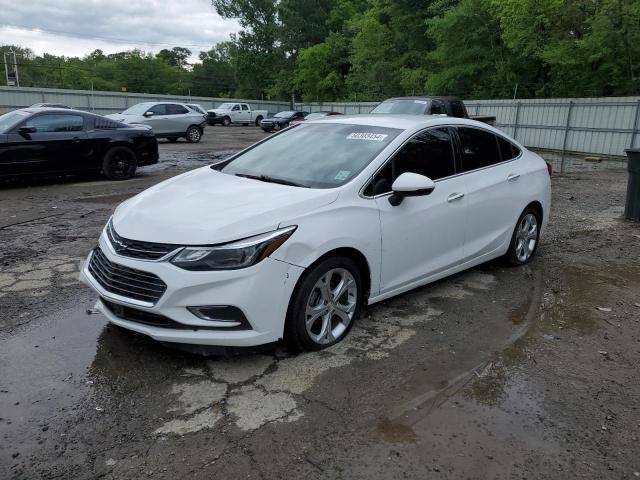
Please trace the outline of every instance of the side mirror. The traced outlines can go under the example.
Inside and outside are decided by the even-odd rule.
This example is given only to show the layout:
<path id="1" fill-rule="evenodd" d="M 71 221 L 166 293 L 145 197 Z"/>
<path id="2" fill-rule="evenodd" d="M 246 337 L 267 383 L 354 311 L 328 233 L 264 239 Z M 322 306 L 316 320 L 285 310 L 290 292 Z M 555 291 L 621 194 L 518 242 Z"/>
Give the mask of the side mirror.
<path id="1" fill-rule="evenodd" d="M 404 197 L 413 196 L 421 196 L 428 195 L 435 189 L 435 185 L 434 181 L 427 177 L 416 173 L 407 172 L 400 175 L 393 183 L 392 188 L 393 194 L 389 197 L 389 201 L 392 206 L 398 206 L 403 201 Z"/>
<path id="2" fill-rule="evenodd" d="M 37 129 L 34 127 L 27 126 L 23 126 L 18 129 L 18 134 L 24 137 L 29 139 L 30 137 L 29 135 L 37 132 Z"/>
<path id="3" fill-rule="evenodd" d="M 144 113 L 143 116 L 148 118 L 153 116 L 154 114 L 154 112 L 148 111 Z"/>

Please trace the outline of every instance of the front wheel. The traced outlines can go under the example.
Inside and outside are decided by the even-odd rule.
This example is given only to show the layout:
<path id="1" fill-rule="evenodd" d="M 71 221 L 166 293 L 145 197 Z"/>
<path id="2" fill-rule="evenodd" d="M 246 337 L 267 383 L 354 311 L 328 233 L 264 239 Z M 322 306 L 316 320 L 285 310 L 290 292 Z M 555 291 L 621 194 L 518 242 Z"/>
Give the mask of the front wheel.
<path id="1" fill-rule="evenodd" d="M 359 315 L 363 298 L 363 284 L 359 267 L 347 257 L 331 257 L 314 266 L 303 275 L 294 291 L 290 304 L 285 327 L 286 339 L 293 349 L 310 351 L 323 349 L 335 344 L 344 338 Z"/>
<path id="2" fill-rule="evenodd" d="M 199 143 L 202 137 L 202 131 L 196 126 L 190 126 L 187 130 L 186 135 L 186 139 L 188 143 Z"/>
<path id="3" fill-rule="evenodd" d="M 228 117 L 224 117 L 222 121 L 223 126 L 227 127 L 230 126 L 231 122 L 230 118 Z"/>
<path id="4" fill-rule="evenodd" d="M 131 149 L 121 146 L 110 149 L 105 155 L 102 166 L 102 171 L 105 176 L 112 180 L 123 180 L 131 178 L 134 176 L 137 168 L 137 161 L 135 153 Z"/>
<path id="5" fill-rule="evenodd" d="M 536 209 L 529 207 L 520 216 L 513 232 L 510 245 L 505 257 L 506 262 L 510 265 L 516 266 L 525 264 L 531 261 L 536 250 L 539 242 L 541 219 L 539 214 Z"/>

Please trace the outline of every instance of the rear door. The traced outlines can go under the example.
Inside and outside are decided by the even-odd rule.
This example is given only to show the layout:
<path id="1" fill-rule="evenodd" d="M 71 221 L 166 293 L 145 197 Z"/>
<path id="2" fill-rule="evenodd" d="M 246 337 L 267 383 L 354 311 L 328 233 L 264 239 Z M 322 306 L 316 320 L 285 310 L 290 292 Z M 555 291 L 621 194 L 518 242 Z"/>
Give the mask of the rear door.
<path id="1" fill-rule="evenodd" d="M 175 104 L 167 104 L 167 108 L 168 128 L 171 133 L 184 133 L 191 124 L 193 119 L 197 115 L 183 105 Z"/>
<path id="2" fill-rule="evenodd" d="M 458 169 L 466 174 L 461 176 L 466 180 L 469 210 L 465 247 L 465 261 L 494 253 L 502 248 L 510 240 L 515 223 L 520 213 L 522 192 L 520 165 L 516 158 L 520 152 L 516 147 L 492 132 L 478 127 L 456 127 L 460 149 L 460 162 Z"/>
<path id="3" fill-rule="evenodd" d="M 9 174 L 30 173 L 51 173 L 80 170 L 84 169 L 87 164 L 91 149 L 84 126 L 84 116 L 72 113 L 66 114 L 56 113 L 39 114 L 29 119 L 17 127 L 7 135 L 7 144 L 8 150 L 3 159 L 3 171 Z M 35 132 L 27 134 L 19 134 L 18 129 L 22 126 L 34 128 Z"/>
<path id="4" fill-rule="evenodd" d="M 450 129 L 446 127 L 427 129 L 417 134 L 402 147 L 389 162 L 374 178 L 363 194 L 374 197 L 380 211 L 382 243 L 381 268 L 381 293 L 398 290 L 457 265 L 462 260 L 467 206 L 465 179 L 455 173 L 454 146 Z M 393 181 L 404 172 L 412 172 L 427 176 L 436 182 L 436 187 L 432 193 L 426 196 L 408 197 L 398 206 L 392 206 L 388 199 Z"/>
<path id="5" fill-rule="evenodd" d="M 251 112 L 249 108 L 248 104 L 241 104 L 241 120 L 244 122 L 249 122 L 251 119 Z"/>

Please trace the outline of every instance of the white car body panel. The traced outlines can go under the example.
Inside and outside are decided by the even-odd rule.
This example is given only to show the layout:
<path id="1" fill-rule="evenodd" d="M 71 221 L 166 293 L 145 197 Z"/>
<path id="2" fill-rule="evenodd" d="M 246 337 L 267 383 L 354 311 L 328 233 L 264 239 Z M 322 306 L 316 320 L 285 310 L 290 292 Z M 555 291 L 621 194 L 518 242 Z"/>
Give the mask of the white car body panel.
<path id="1" fill-rule="evenodd" d="M 541 235 L 547 223 L 550 206 L 550 181 L 545 161 L 493 127 L 474 121 L 447 117 L 366 115 L 350 117 L 336 116 L 314 121 L 404 129 L 360 173 L 340 187 L 328 189 L 300 188 L 232 176 L 204 167 L 162 182 L 121 204 L 113 214 L 113 225 L 118 234 L 128 239 L 184 245 L 209 245 L 229 242 L 293 225 L 298 226 L 290 238 L 262 262 L 247 268 L 219 271 L 186 271 L 166 261 L 153 262 L 124 257 L 115 253 L 104 232 L 100 240 L 100 247 L 110 261 L 158 275 L 168 286 L 166 292 L 153 307 L 140 307 L 188 325 L 203 323 L 185 308 L 191 305 L 234 305 L 245 313 L 253 329 L 246 331 L 178 331 L 141 325 L 115 316 L 99 302 L 98 306 L 112 322 L 164 341 L 214 345 L 239 346 L 255 345 L 282 339 L 285 317 L 294 288 L 304 271 L 321 257 L 337 249 L 347 249 L 363 257 L 370 270 L 370 290 L 367 302 L 371 304 L 503 255 L 507 251 L 518 217 L 531 202 L 539 202 L 543 212 Z M 441 126 L 470 126 L 490 131 L 507 139 L 521 150 L 520 157 L 482 169 L 436 180 L 434 190 L 427 196 L 406 197 L 399 206 L 391 206 L 388 193 L 369 198 L 363 194 L 364 187 L 389 158 L 410 138 L 423 129 Z M 125 299 L 115 297 L 97 285 L 85 265 L 80 278 L 110 301 L 126 305 L 136 305 Z"/>
<path id="2" fill-rule="evenodd" d="M 159 136 L 177 134 L 184 134 L 191 125 L 203 126 L 206 121 L 206 116 L 198 112 L 191 109 L 185 104 L 177 102 L 143 102 L 144 105 L 148 105 L 149 109 L 158 104 L 165 104 L 180 105 L 186 109 L 188 113 L 179 114 L 155 115 L 147 117 L 142 114 L 128 114 L 122 113 L 106 115 L 106 117 L 127 124 L 137 124 L 146 125 L 152 128 L 154 135 Z"/>

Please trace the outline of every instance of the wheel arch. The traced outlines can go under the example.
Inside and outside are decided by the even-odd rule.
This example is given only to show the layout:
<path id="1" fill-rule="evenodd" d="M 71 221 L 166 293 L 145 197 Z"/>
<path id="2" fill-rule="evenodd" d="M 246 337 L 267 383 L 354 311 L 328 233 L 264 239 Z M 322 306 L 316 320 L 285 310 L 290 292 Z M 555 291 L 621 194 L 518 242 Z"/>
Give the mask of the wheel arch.
<path id="1" fill-rule="evenodd" d="M 363 302 L 366 306 L 371 290 L 371 269 L 365 255 L 358 249 L 351 247 L 339 247 L 326 252 L 305 268 L 305 272 L 310 271 L 314 266 L 328 258 L 333 257 L 346 257 L 353 261 L 358 267 L 362 276 L 364 284 L 363 287 Z"/>
<path id="2" fill-rule="evenodd" d="M 524 211 L 530 208 L 534 209 L 539 216 L 541 225 L 545 218 L 542 203 L 536 200 L 531 202 L 522 210 Z"/>

